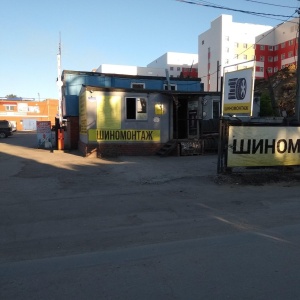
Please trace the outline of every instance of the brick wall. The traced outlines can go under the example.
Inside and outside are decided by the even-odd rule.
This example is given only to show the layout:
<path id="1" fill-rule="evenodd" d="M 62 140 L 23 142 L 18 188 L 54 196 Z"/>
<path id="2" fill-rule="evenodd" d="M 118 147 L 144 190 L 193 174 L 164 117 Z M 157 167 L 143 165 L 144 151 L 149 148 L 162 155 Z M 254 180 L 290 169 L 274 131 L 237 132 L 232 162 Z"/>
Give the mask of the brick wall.
<path id="1" fill-rule="evenodd" d="M 98 157 L 106 157 L 129 156 L 146 156 L 155 155 L 158 150 L 162 147 L 162 144 L 158 143 L 110 143 L 90 144 L 86 144 L 79 141 L 78 148 L 84 157 L 94 155 Z"/>

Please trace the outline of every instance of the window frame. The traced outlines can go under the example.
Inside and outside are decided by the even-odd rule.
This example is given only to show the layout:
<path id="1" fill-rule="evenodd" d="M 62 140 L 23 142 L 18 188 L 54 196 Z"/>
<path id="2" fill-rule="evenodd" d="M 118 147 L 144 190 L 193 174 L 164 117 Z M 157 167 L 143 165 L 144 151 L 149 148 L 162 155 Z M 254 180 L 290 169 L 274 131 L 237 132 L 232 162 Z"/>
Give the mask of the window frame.
<path id="1" fill-rule="evenodd" d="M 134 89 L 142 89 L 140 90 L 145 89 L 145 83 L 139 82 L 132 82 L 131 84 L 131 88 Z M 142 87 L 137 87 L 137 86 L 141 86 Z M 136 85 L 136 87 L 133 86 Z"/>
<path id="2" fill-rule="evenodd" d="M 125 97 L 125 117 L 126 121 L 147 121 L 148 119 L 148 101 L 147 97 L 142 96 L 140 97 Z M 141 105 L 141 100 L 145 101 L 145 106 L 143 107 L 142 103 Z M 142 112 L 138 110 L 142 107 Z M 143 110 L 144 108 L 145 110 L 144 112 Z"/>
<path id="3" fill-rule="evenodd" d="M 4 104 L 5 108 L 5 111 L 14 111 L 15 109 L 13 108 L 17 106 L 16 105 Z"/>
<path id="4" fill-rule="evenodd" d="M 170 84 L 171 90 L 172 91 L 177 91 L 177 84 Z M 168 84 L 164 84 L 163 89 L 166 90 L 167 90 Z"/>

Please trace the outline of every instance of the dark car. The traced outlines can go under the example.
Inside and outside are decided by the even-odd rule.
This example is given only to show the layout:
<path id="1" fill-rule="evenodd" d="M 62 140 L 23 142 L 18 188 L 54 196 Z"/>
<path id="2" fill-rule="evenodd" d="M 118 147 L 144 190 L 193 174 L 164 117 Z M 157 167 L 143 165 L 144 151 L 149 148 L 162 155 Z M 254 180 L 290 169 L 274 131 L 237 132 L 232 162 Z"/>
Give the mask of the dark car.
<path id="1" fill-rule="evenodd" d="M 13 134 L 12 131 L 12 126 L 10 122 L 6 120 L 0 120 L 0 138 L 7 138 L 7 137 L 12 135 Z"/>

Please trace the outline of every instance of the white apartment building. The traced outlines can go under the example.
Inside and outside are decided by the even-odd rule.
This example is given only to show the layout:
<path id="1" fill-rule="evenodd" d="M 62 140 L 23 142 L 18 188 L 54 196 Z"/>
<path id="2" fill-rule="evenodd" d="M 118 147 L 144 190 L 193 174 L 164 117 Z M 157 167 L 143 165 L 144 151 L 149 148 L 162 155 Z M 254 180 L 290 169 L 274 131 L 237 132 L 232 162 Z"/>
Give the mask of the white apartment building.
<path id="1" fill-rule="evenodd" d="M 232 21 L 232 15 L 222 15 L 211 22 L 211 28 L 198 36 L 198 75 L 204 84 L 204 89 L 207 91 L 220 91 L 220 79 L 224 72 L 235 70 L 251 66 L 253 66 L 255 57 L 255 37 L 273 28 L 269 26 L 245 23 L 237 23 Z"/>
<path id="2" fill-rule="evenodd" d="M 103 64 L 93 71 L 108 74 L 131 75 L 146 76 L 154 76 L 165 77 L 167 76 L 166 69 L 167 69 L 169 73 L 169 77 L 179 77 L 183 74 L 185 78 L 190 74 L 192 75 L 189 77 L 197 77 L 197 70 L 198 54 L 194 54 L 173 52 L 168 52 L 156 59 L 145 67 L 125 65 Z"/>
<path id="3" fill-rule="evenodd" d="M 147 67 L 156 68 L 160 68 L 165 70 L 167 69 L 170 77 L 180 77 L 182 73 L 186 73 L 190 70 L 197 69 L 198 61 L 198 54 L 183 53 L 173 52 L 167 52 L 147 65 Z"/>
<path id="4" fill-rule="evenodd" d="M 102 64 L 94 71 L 97 72 L 107 74 L 112 74 L 140 76 L 166 76 L 165 69 L 160 68 L 142 67 L 126 65 L 103 64 Z"/>

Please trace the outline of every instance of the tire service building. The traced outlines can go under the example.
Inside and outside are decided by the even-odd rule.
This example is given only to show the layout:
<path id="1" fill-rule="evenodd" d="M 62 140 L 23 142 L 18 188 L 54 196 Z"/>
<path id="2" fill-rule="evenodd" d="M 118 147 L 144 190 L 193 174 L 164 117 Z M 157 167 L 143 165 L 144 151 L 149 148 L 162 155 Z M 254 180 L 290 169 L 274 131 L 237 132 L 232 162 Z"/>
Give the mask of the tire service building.
<path id="1" fill-rule="evenodd" d="M 179 139 L 195 139 L 199 134 L 199 120 L 205 116 L 207 119 L 212 118 L 213 113 L 218 116 L 218 110 L 213 109 L 212 103 L 219 105 L 219 96 L 212 93 L 203 92 L 203 85 L 199 79 L 171 78 L 169 83 L 165 77 L 135 76 L 70 71 L 64 71 L 63 102 L 63 116 L 67 121 L 66 136 L 72 136 L 74 119 L 78 118 L 78 139 L 76 143 L 81 152 L 85 157 L 95 152 L 99 157 L 126 155 L 153 155 L 171 140 L 175 146 Z M 212 105 L 203 106 L 205 98 Z M 207 112 L 202 111 L 204 106 Z M 72 139 L 71 144 L 74 144 Z"/>

